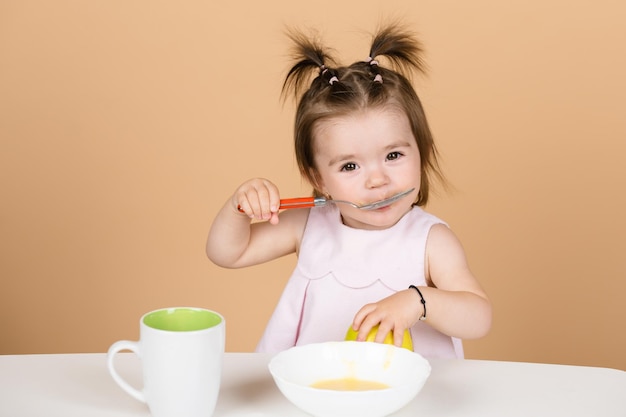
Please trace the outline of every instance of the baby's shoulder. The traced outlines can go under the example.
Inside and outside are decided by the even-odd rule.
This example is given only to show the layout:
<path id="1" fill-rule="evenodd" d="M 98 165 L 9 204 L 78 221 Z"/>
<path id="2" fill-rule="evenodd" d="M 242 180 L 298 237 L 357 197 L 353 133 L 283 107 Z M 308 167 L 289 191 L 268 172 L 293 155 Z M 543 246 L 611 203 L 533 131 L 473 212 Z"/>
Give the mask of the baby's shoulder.
<path id="1" fill-rule="evenodd" d="M 307 208 L 300 209 L 296 209 L 286 210 L 279 214 L 281 226 L 288 230 L 297 242 L 298 248 L 303 236 L 311 210 Z"/>
<path id="2" fill-rule="evenodd" d="M 461 256 L 464 257 L 464 250 L 458 236 L 445 224 L 440 223 L 432 225 L 429 233 L 426 246 L 427 259 L 441 258 L 443 261 L 450 260 L 457 256 Z"/>

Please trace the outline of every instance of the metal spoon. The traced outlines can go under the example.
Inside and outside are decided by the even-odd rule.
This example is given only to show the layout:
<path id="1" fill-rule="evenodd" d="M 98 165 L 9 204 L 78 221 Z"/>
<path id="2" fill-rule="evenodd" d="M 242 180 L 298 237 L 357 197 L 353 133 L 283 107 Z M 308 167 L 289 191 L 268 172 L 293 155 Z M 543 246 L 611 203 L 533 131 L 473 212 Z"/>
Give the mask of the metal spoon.
<path id="1" fill-rule="evenodd" d="M 414 191 L 415 187 L 399 193 L 385 199 L 362 205 L 358 205 L 352 202 L 341 200 L 333 200 L 320 197 L 310 197 L 286 199 L 280 200 L 280 205 L 279 209 L 306 208 L 307 207 L 317 207 L 324 206 L 329 203 L 338 203 L 347 204 L 353 207 L 365 210 L 373 210 L 387 206 L 404 197 Z"/>

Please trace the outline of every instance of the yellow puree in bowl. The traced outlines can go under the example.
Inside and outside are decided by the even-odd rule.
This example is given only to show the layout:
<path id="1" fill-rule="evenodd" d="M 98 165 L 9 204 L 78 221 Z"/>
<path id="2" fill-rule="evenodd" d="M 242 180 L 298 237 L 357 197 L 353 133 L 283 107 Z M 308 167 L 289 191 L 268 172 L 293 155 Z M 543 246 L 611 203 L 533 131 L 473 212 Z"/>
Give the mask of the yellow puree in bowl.
<path id="1" fill-rule="evenodd" d="M 375 381 L 363 380 L 351 377 L 346 378 L 330 379 L 317 381 L 310 385 L 311 387 L 321 389 L 344 391 L 355 391 L 378 390 L 390 388 L 389 385 Z"/>

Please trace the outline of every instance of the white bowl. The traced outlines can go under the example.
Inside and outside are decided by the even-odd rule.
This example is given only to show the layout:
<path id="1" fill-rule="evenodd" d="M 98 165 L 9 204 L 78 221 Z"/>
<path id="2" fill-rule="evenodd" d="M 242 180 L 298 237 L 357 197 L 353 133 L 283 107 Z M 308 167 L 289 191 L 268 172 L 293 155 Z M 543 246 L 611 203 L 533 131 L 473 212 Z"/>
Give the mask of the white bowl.
<path id="1" fill-rule="evenodd" d="M 420 355 L 406 349 L 379 343 L 346 341 L 318 343 L 290 348 L 275 355 L 269 363 L 269 370 L 278 387 L 285 397 L 302 410 L 316 417 L 383 417 L 395 412 L 410 402 L 420 391 L 430 374 L 431 368 L 428 362 Z M 315 388 L 310 385 L 322 380 L 339 379 L 352 378 L 383 383 L 390 388 L 359 391 L 343 391 Z"/>

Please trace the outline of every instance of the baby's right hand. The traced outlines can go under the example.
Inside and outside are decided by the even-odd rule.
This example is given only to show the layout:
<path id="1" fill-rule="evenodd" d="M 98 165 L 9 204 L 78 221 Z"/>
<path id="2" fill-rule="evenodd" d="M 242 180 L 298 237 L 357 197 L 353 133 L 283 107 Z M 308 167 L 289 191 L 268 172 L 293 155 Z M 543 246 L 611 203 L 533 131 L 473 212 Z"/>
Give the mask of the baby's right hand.
<path id="1" fill-rule="evenodd" d="M 273 224 L 278 224 L 278 214 L 280 203 L 280 198 L 278 189 L 271 181 L 261 178 L 255 178 L 247 181 L 238 187 L 232 197 L 232 202 L 236 210 L 244 213 L 252 219 L 262 220 L 266 220 Z"/>

